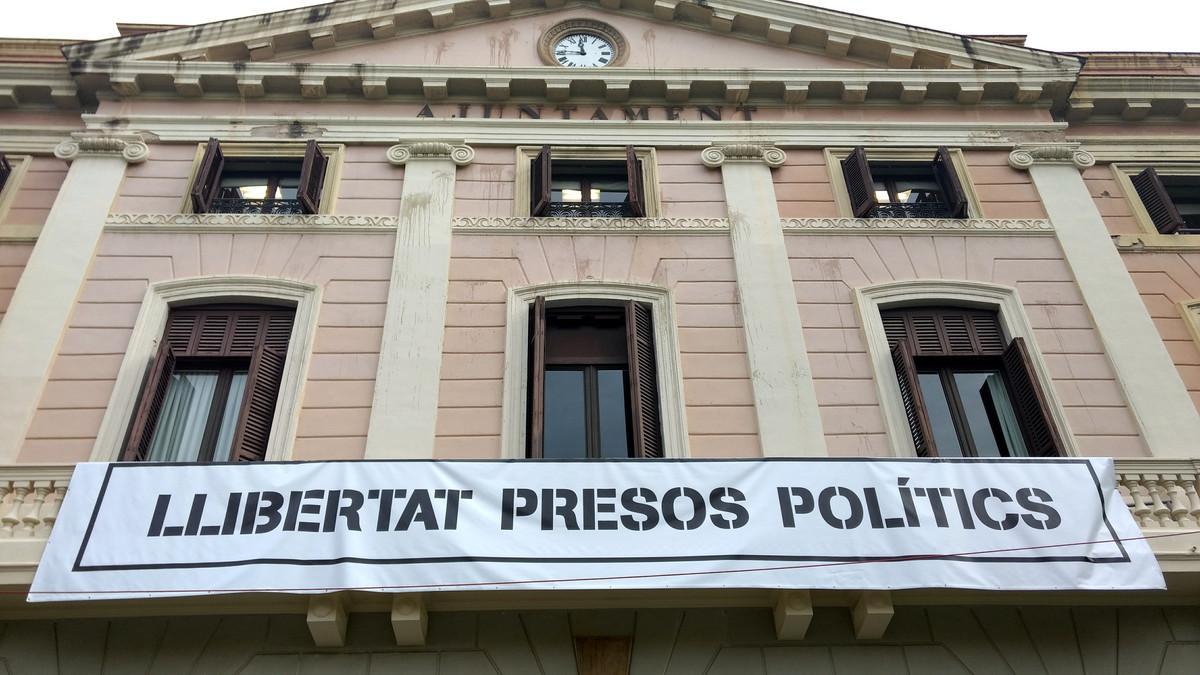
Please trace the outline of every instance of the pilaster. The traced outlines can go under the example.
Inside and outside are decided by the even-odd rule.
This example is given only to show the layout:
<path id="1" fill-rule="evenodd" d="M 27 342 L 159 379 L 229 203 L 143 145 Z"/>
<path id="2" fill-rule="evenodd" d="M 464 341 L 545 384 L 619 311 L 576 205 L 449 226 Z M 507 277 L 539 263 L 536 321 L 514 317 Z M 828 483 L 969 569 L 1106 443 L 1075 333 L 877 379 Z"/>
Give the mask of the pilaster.
<path id="1" fill-rule="evenodd" d="M 1057 238 L 1063 250 L 1125 396 L 1151 454 L 1156 457 L 1193 457 L 1200 446 L 1200 419 L 1183 382 L 1117 250 L 1079 171 L 1095 164 L 1095 158 L 1072 143 L 1020 146 L 1011 152 L 1008 163 L 1016 169 L 1028 170 L 1041 196 Z"/>
<path id="2" fill-rule="evenodd" d="M 366 458 L 431 458 L 433 454 L 448 283 L 456 167 L 468 164 L 474 157 L 473 149 L 463 144 L 424 141 L 392 146 L 387 152 L 388 161 L 405 168 L 389 294 L 365 452 Z"/>
<path id="3" fill-rule="evenodd" d="M 827 456 L 821 421 L 770 170 L 783 164 L 787 157 L 781 149 L 769 145 L 733 144 L 711 146 L 700 153 L 704 165 L 722 170 L 734 259 L 761 445 L 765 456 Z"/>
<path id="4" fill-rule="evenodd" d="M 0 329 L 0 463 L 15 462 L 31 422 L 64 331 L 102 233 L 108 212 L 121 184 L 126 164 L 145 161 L 150 149 L 139 137 L 81 133 L 55 147 L 55 156 L 72 163 L 17 286 Z"/>

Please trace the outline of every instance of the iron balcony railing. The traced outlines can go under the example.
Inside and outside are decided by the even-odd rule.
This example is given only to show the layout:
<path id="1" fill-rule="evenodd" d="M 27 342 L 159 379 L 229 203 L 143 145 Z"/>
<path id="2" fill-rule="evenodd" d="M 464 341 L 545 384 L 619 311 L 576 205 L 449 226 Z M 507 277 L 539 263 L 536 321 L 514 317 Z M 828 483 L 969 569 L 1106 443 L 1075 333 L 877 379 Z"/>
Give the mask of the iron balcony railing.
<path id="1" fill-rule="evenodd" d="M 299 200 L 291 199 L 258 199 L 221 198 L 213 200 L 209 213 L 234 214 L 304 214 L 303 209 Z"/>
<path id="2" fill-rule="evenodd" d="M 633 213 L 628 202 L 592 202 L 588 203 L 572 202 L 551 202 L 545 213 L 547 217 L 589 218 L 602 217 L 631 217 Z"/>
<path id="3" fill-rule="evenodd" d="M 939 202 L 924 202 L 922 203 L 910 203 L 894 204 L 888 203 L 876 205 L 870 216 L 874 218 L 895 218 L 899 219 L 910 218 L 947 218 L 952 216 L 946 204 Z"/>

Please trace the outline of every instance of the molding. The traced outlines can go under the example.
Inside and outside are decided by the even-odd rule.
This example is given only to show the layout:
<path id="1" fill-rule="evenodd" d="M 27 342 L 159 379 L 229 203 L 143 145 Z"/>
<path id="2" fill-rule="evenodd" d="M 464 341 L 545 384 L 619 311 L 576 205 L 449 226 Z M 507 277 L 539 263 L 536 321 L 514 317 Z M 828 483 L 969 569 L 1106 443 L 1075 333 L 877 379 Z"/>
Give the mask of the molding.
<path id="1" fill-rule="evenodd" d="M 945 305 L 988 308 L 997 311 L 1006 337 L 1010 340 L 1018 336 L 1025 339 L 1033 366 L 1055 423 L 1059 430 L 1068 456 L 1081 456 L 1061 402 L 1054 389 L 1052 377 L 1016 289 L 998 284 L 956 280 L 914 280 L 877 284 L 854 289 L 854 297 L 866 341 L 867 350 L 872 363 L 880 402 L 894 455 L 901 457 L 915 457 L 916 453 L 885 331 L 880 316 L 880 309 L 909 305 Z"/>
<path id="2" fill-rule="evenodd" d="M 1118 76 L 1110 75 L 1081 75 L 1070 94 L 1066 116 L 1071 121 L 1083 121 L 1095 117 L 1132 122 L 1140 121 L 1152 116 L 1161 119 L 1178 119 L 1186 122 L 1200 120 L 1200 78 L 1177 71 L 1169 73 Z"/>
<path id="3" fill-rule="evenodd" d="M 605 67 L 618 67 L 624 64 L 629 54 L 628 40 L 615 28 L 604 22 L 586 18 L 567 19 L 558 23 L 543 32 L 537 43 L 538 55 L 545 64 L 558 68 L 562 68 L 553 57 L 553 49 L 557 42 L 568 33 L 585 33 L 605 39 L 611 43 L 615 51 L 613 59 Z"/>
<path id="4" fill-rule="evenodd" d="M 690 456 L 686 418 L 681 361 L 677 337 L 677 322 L 672 294 L 669 289 L 653 285 L 606 281 L 573 281 L 552 283 L 509 289 L 507 305 L 505 362 L 503 379 L 501 457 L 505 459 L 524 459 L 526 455 L 526 423 L 529 314 L 528 305 L 537 295 L 545 296 L 548 302 L 570 299 L 634 300 L 649 303 L 653 312 L 664 456 L 668 458 L 684 458 Z"/>
<path id="5" fill-rule="evenodd" d="M 64 62 L 52 63 L 37 63 L 17 60 L 17 62 L 0 63 L 0 108 L 16 108 L 35 109 L 57 108 L 67 110 L 78 110 L 80 106 L 78 86 L 71 73 L 68 64 Z"/>
<path id="6" fill-rule="evenodd" d="M 42 229 L 42 225 L 0 225 L 0 243 L 35 243 L 39 237 Z"/>
<path id="7" fill-rule="evenodd" d="M 530 208 L 531 164 L 541 150 L 542 145 L 517 145 L 516 151 L 513 187 L 513 216 L 528 217 Z M 652 218 L 662 213 L 661 194 L 656 149 L 652 147 L 635 147 L 634 151 L 641 164 L 643 183 L 645 190 L 644 201 L 646 213 Z M 613 147 L 593 147 L 573 145 L 552 146 L 552 159 L 560 160 L 607 161 L 626 161 L 625 146 Z M 560 219 L 583 222 L 602 220 L 649 220 L 645 219 Z M 558 219 L 536 218 L 537 221 Z M 577 135 L 572 143 L 579 143 Z"/>
<path id="8" fill-rule="evenodd" d="M 714 145 L 703 149 L 700 154 L 700 159 L 704 166 L 711 168 L 717 168 L 728 162 L 762 162 L 772 169 L 783 165 L 786 161 L 787 157 L 785 152 L 779 148 L 769 144 L 744 144 Z"/>
<path id="9" fill-rule="evenodd" d="M 79 125 L 72 127 L 53 127 L 33 128 L 24 126 L 18 127 L 12 127 L 0 126 L 0 151 L 15 154 L 25 154 L 45 156 L 51 156 L 58 145 L 65 140 L 69 140 L 72 134 L 80 132 L 83 123 L 79 119 Z"/>
<path id="10" fill-rule="evenodd" d="M 473 161 L 475 154 L 474 149 L 467 145 L 458 143 L 431 141 L 419 141 L 394 145 L 388 148 L 386 152 L 387 160 L 394 165 L 404 165 L 412 161 L 431 160 L 451 161 L 457 166 L 464 166 Z"/>
<path id="11" fill-rule="evenodd" d="M 925 147 L 894 147 L 864 146 L 869 160 L 888 162 L 932 162 L 939 146 L 946 145 L 950 148 L 951 161 L 968 201 L 968 220 L 948 222 L 966 222 L 983 219 L 982 206 L 972 180 L 968 165 L 960 147 L 947 142 L 936 142 Z M 840 162 L 853 151 L 853 147 L 825 147 L 823 152 L 838 213 L 845 218 L 852 216 L 848 193 Z"/>
<path id="12" fill-rule="evenodd" d="M 72 139 L 60 142 L 54 149 L 54 156 L 71 163 L 81 156 L 96 157 L 113 157 L 122 159 L 130 164 L 138 164 L 149 158 L 150 149 L 140 136 L 132 135 L 123 136 L 100 134 L 89 132 L 72 133 Z"/>
<path id="13" fill-rule="evenodd" d="M 241 232 L 257 230 L 282 230 L 290 232 L 359 231 L 374 232 L 385 232 L 395 229 L 398 219 L 394 216 L 369 216 L 324 214 L 306 215 L 234 214 L 110 214 L 106 220 L 106 229 L 113 231 L 130 232 Z"/>
<path id="14" fill-rule="evenodd" d="M 1172 252 L 1176 253 L 1193 252 L 1200 252 L 1200 234 L 1162 234 L 1157 232 L 1140 234 L 1120 234 L 1112 236 L 1113 243 L 1121 254 L 1130 254 L 1156 252 Z M 1135 212 L 1141 207 L 1137 205 Z"/>
<path id="15" fill-rule="evenodd" d="M 1080 143 L 1083 149 L 1094 156 L 1098 162 L 1141 162 L 1158 167 L 1165 162 L 1183 162 L 1200 163 L 1200 136 L 1171 135 L 1114 137 L 1108 136 L 1070 135 L 1071 141 Z"/>
<path id="16" fill-rule="evenodd" d="M 1048 219 L 994 219 L 976 218 L 959 220 L 955 219 L 865 219 L 843 218 L 788 218 L 781 221 L 784 233 L 808 232 L 858 234 L 877 232 L 888 234 L 904 233 L 925 234 L 937 233 L 956 234 L 1009 235 L 1013 234 L 1054 235 L 1053 227 Z"/>
<path id="17" fill-rule="evenodd" d="M 720 234 L 728 232 L 729 220 L 721 218 L 542 218 L 520 217 L 465 217 L 454 219 L 453 228 L 456 233 L 463 234 L 604 234 L 612 233 L 629 234 Z"/>
<path id="18" fill-rule="evenodd" d="M 208 276 L 168 280 L 150 284 L 146 292 L 91 453 L 90 461 L 117 461 L 137 400 L 144 374 L 152 361 L 163 333 L 170 306 L 238 300 L 295 306 L 295 317 L 265 459 L 270 461 L 290 459 L 298 422 L 302 391 L 316 330 L 316 322 L 321 290 L 319 286 L 297 281 L 270 277 L 244 276 Z"/>
<path id="19" fill-rule="evenodd" d="M 1181 315 L 1195 344 L 1200 348 L 1200 299 L 1193 298 L 1176 303 Z"/>
<path id="20" fill-rule="evenodd" d="M 1094 166 L 1096 162 L 1096 158 L 1088 152 L 1081 149 L 1078 143 L 1061 143 L 1057 144 L 1033 145 L 1019 145 L 1009 154 L 1008 163 L 1012 168 L 1020 170 L 1027 170 L 1035 164 L 1051 164 L 1072 165 L 1081 170 Z"/>
<path id="21" fill-rule="evenodd" d="M 872 146 L 877 148 L 950 147 L 1011 149 L 1018 140 L 1033 135 L 1061 134 L 1068 126 L 1060 122 L 948 122 L 803 120 L 783 121 L 731 121 L 625 120 L 481 118 L 428 118 L 317 113 L 293 117 L 294 121 L 329 143 L 394 144 L 399 137 L 414 141 L 438 141 L 453 137 L 471 145 L 533 145 L 578 146 L 582 137 L 595 146 L 649 146 L 706 148 L 714 139 L 738 133 L 751 137 L 769 137 L 780 147 Z M 88 128 L 100 131 L 112 128 L 135 130 L 153 135 L 159 142 L 204 142 L 215 136 L 226 142 L 261 140 L 263 132 L 278 133 L 292 125 L 281 124 L 279 116 L 255 115 L 216 118 L 192 114 L 166 115 L 152 114 L 112 115 L 88 114 L 81 117 Z"/>

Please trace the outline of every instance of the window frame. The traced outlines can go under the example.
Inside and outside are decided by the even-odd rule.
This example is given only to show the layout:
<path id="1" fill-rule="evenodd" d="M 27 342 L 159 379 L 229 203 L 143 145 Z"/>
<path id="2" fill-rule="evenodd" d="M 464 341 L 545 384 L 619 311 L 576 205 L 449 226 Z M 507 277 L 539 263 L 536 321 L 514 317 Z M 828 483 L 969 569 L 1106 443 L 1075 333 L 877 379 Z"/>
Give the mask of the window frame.
<path id="1" fill-rule="evenodd" d="M 266 461 L 290 460 L 298 424 L 302 391 L 315 337 L 317 312 L 320 302 L 320 286 L 286 279 L 243 276 L 222 276 L 179 279 L 153 283 L 148 287 L 123 358 L 91 452 L 90 461 L 110 462 L 120 460 L 127 431 L 130 427 L 146 372 L 158 352 L 171 307 L 218 303 L 243 303 L 290 306 L 294 308 L 294 317 L 266 453 Z"/>
<path id="2" fill-rule="evenodd" d="M 1006 341 L 1023 338 L 1029 358 L 1029 367 L 1038 383 L 1051 418 L 1059 433 L 1063 457 L 1076 457 L 1081 455 L 1061 402 L 1054 389 L 1054 380 L 1036 342 L 1033 330 L 1015 288 L 986 282 L 913 280 L 883 283 L 854 289 L 854 300 L 866 340 L 867 351 L 872 363 L 880 405 L 893 454 L 899 457 L 918 457 L 907 415 L 896 369 L 880 312 L 884 310 L 918 306 L 926 307 L 939 305 L 995 311 Z"/>
<path id="3" fill-rule="evenodd" d="M 11 172 L 4 184 L 0 189 L 0 240 L 31 240 L 36 239 L 42 227 L 41 225 L 9 224 L 4 223 L 21 189 L 25 177 L 33 162 L 34 157 L 28 154 L 10 153 L 4 153 L 11 167 Z"/>
<path id="4" fill-rule="evenodd" d="M 510 289 L 507 300 L 506 345 L 503 380 L 501 450 L 501 457 L 505 459 L 525 459 L 528 445 L 527 432 L 530 302 L 542 295 L 548 303 L 569 300 L 585 304 L 589 302 L 624 302 L 632 300 L 650 305 L 654 319 L 654 338 L 663 450 L 663 458 L 683 458 L 689 456 L 680 354 L 678 346 L 676 313 L 670 290 L 659 286 L 613 282 L 557 282 Z"/>
<path id="5" fill-rule="evenodd" d="M 304 159 L 308 139 L 298 142 L 259 142 L 225 141 L 218 139 L 224 159 Z M 335 213 L 345 151 L 345 144 L 338 144 L 318 142 L 318 146 L 328 159 L 318 211 L 314 214 L 298 214 L 294 217 Z M 207 140 L 197 144 L 188 180 L 181 198 L 179 213 L 199 215 L 226 215 L 196 213 L 192 204 L 191 193 L 203 161 Z"/>
<path id="6" fill-rule="evenodd" d="M 513 217 L 530 217 L 530 199 L 533 182 L 531 165 L 542 149 L 542 145 L 532 146 L 522 145 L 515 148 L 515 162 L 513 204 Z M 662 213 L 656 150 L 652 147 L 633 146 L 635 155 L 641 165 L 645 218 L 660 217 Z M 550 145 L 554 160 L 571 161 L 626 161 L 626 146 L 614 147 L 558 146 Z"/>
<path id="7" fill-rule="evenodd" d="M 834 196 L 838 217 L 855 219 L 841 163 L 856 149 L 849 147 L 824 148 L 826 165 Z M 938 151 L 938 147 L 905 148 L 875 147 L 864 147 L 869 162 L 874 161 L 881 163 L 914 163 L 931 162 Z M 960 147 L 948 147 L 951 163 L 967 202 L 967 213 L 965 219 L 976 219 L 985 217 L 977 194 L 970 176 L 966 159 Z"/>
<path id="8" fill-rule="evenodd" d="M 1200 232 L 1183 232 L 1167 234 L 1159 232 L 1132 181 L 1134 176 L 1149 168 L 1153 168 L 1159 176 L 1195 176 L 1200 181 L 1200 163 L 1116 162 L 1112 162 L 1110 168 L 1128 203 L 1132 214 L 1141 232 L 1154 238 L 1154 244 L 1163 243 L 1179 245 L 1200 245 Z"/>

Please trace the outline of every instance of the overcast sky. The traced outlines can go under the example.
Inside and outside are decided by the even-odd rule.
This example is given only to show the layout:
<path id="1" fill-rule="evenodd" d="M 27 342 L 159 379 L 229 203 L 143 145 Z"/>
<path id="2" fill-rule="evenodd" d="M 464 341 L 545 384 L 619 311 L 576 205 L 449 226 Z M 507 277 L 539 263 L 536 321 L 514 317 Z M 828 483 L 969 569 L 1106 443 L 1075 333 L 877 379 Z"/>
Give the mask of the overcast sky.
<path id="1" fill-rule="evenodd" d="M 1051 0 L 809 0 L 810 4 L 951 32 L 970 34 L 1029 34 L 1029 46 L 1058 51 L 1200 51 L 1200 0 L 1094 0 L 1090 2 Z M 305 0 L 205 0 L 193 3 L 168 0 L 38 0 L 20 3 L 8 0 L 9 8 L 0 27 L 0 35 L 7 37 L 33 37 L 97 39 L 116 35 L 115 22 L 140 23 L 194 24 L 308 5 Z"/>

